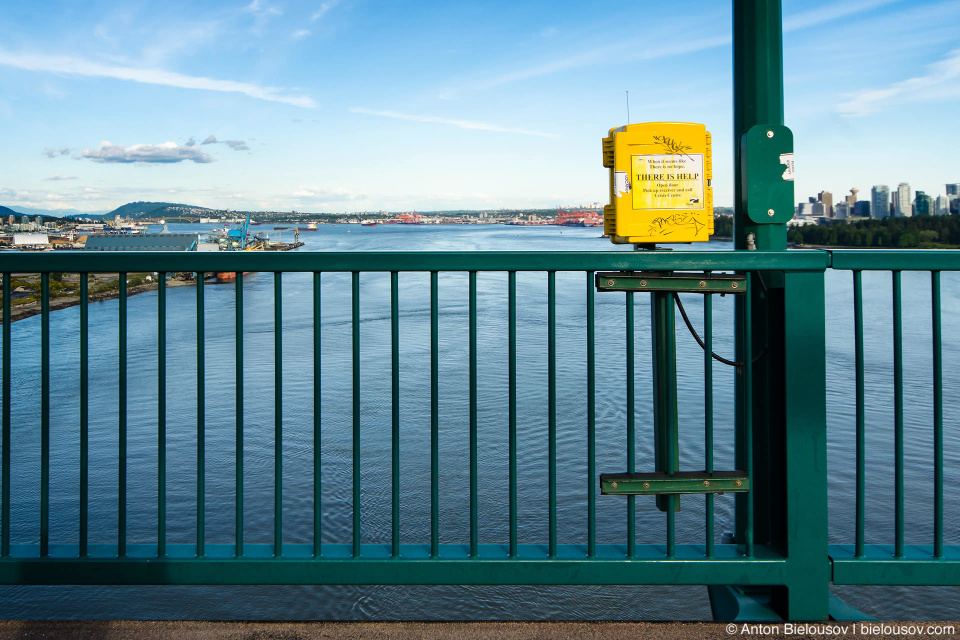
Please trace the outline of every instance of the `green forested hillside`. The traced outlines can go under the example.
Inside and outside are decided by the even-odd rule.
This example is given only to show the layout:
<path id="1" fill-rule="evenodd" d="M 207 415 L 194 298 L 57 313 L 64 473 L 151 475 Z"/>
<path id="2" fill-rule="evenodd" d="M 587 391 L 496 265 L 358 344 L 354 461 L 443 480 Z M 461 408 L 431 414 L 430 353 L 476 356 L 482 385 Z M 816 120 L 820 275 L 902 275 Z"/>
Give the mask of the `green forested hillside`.
<path id="1" fill-rule="evenodd" d="M 788 240 L 793 243 L 812 245 L 857 247 L 916 248 L 960 248 L 960 215 L 946 216 L 917 216 L 901 218 L 890 217 L 878 220 L 872 219 L 843 223 L 832 224 L 827 226 L 808 225 L 788 230 Z"/>

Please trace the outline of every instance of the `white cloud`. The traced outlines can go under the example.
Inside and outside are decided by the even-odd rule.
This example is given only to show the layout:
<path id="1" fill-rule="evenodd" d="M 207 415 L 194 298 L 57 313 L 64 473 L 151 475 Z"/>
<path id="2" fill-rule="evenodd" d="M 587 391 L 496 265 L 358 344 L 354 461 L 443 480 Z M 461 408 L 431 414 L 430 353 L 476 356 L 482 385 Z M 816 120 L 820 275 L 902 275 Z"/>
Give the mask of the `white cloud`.
<path id="1" fill-rule="evenodd" d="M 925 74 L 917 76 L 893 83 L 885 87 L 863 90 L 851 95 L 850 99 L 838 105 L 837 109 L 841 114 L 854 117 L 863 116 L 876 112 L 888 103 L 924 102 L 960 96 L 960 48 L 948 53 L 946 58 L 928 66 Z"/>
<path id="2" fill-rule="evenodd" d="M 250 150 L 249 146 L 247 145 L 245 141 L 239 140 L 226 140 L 222 142 L 233 150 L 238 151 L 246 151 Z"/>
<path id="3" fill-rule="evenodd" d="M 732 37 L 728 34 L 708 35 L 681 40 L 664 40 L 655 33 L 669 33 L 670 29 L 664 28 L 639 38 L 617 42 L 581 51 L 573 55 L 562 57 L 471 83 L 469 88 L 482 90 L 559 72 L 605 64 L 609 64 L 611 60 L 626 62 L 648 61 L 688 54 L 731 45 Z M 835 4 L 803 13 L 787 16 L 784 20 L 784 31 L 790 31 L 821 24 L 901 1 L 897 0 L 855 0 L 851 2 Z M 439 97 L 444 100 L 456 97 L 457 89 L 448 89 L 441 92 Z M 555 29 L 547 27 L 540 34 L 546 37 L 554 35 Z M 706 26 L 708 34 L 712 28 Z"/>
<path id="4" fill-rule="evenodd" d="M 29 191 L 0 186 L 0 197 L 19 200 L 30 198 L 31 195 Z"/>
<path id="5" fill-rule="evenodd" d="M 215 162 L 214 158 L 194 147 L 180 146 L 173 142 L 167 142 L 159 145 L 143 144 L 137 144 L 129 146 L 116 145 L 104 140 L 96 150 L 84 149 L 81 156 L 100 163 L 159 163 L 163 164 L 176 163 L 189 160 L 198 163 L 206 163 Z"/>
<path id="6" fill-rule="evenodd" d="M 375 110 L 359 107 L 350 108 L 350 112 L 418 122 L 444 124 L 454 126 L 458 128 L 527 135 L 557 139 L 558 135 L 517 128 L 506 127 L 487 123 L 454 119 L 423 115 L 405 114 L 387 110 Z"/>
<path id="7" fill-rule="evenodd" d="M 296 40 L 298 40 L 307 36 L 311 33 L 309 30 L 301 29 L 294 32 L 291 37 Z"/>
<path id="8" fill-rule="evenodd" d="M 44 181 L 55 181 L 74 180 L 79 178 L 76 176 L 58 174 L 44 179 Z"/>
<path id="9" fill-rule="evenodd" d="M 729 34 L 722 35 L 680 42 L 676 44 L 665 46 L 658 44 L 644 48 L 636 48 L 633 43 L 618 43 L 589 51 L 573 56 L 495 77 L 482 84 L 479 88 L 488 88 L 551 73 L 600 64 L 609 63 L 612 54 L 623 52 L 615 57 L 624 61 L 653 60 L 706 50 L 730 44 L 733 40 Z"/>
<path id="10" fill-rule="evenodd" d="M 271 15 L 281 15 L 283 14 L 282 10 L 275 6 L 263 3 L 258 0 L 252 0 L 251 3 L 243 8 L 244 12 L 253 14 L 259 18 Z"/>
<path id="11" fill-rule="evenodd" d="M 316 107 L 315 102 L 310 97 L 285 95 L 281 89 L 261 86 L 255 84 L 187 75 L 160 69 L 139 68 L 126 66 L 109 65 L 70 56 L 53 56 L 33 54 L 21 54 L 0 50 L 0 65 L 31 71 L 43 72 L 90 77 L 104 77 L 141 83 L 181 88 L 242 94 L 252 98 L 309 108 Z"/>
<path id="12" fill-rule="evenodd" d="M 296 198 L 303 200 L 320 200 L 329 202 L 340 201 L 344 201 L 361 200 L 367 197 L 365 193 L 354 193 L 342 187 L 327 188 L 315 187 L 306 187 L 300 186 L 292 195 Z"/>
<path id="13" fill-rule="evenodd" d="M 201 145 L 216 144 L 224 144 L 236 151 L 246 151 L 251 150 L 244 140 L 225 140 L 221 141 L 217 139 L 215 135 L 211 134 L 199 144 Z M 188 143 L 188 146 L 193 146 Z"/>
<path id="14" fill-rule="evenodd" d="M 70 151 L 70 149 L 66 147 L 62 147 L 58 149 L 46 148 L 44 151 L 45 155 L 50 158 L 67 155 Z"/>
<path id="15" fill-rule="evenodd" d="M 323 2 L 320 6 L 318 10 L 311 16 L 311 21 L 315 22 L 321 18 L 329 11 L 335 7 L 339 4 L 341 0 L 328 0 L 327 2 Z"/>
<path id="16" fill-rule="evenodd" d="M 801 13 L 785 16 L 783 20 L 783 31 L 788 32 L 822 24 L 888 5 L 897 3 L 902 0 L 857 0 L 850 2 L 831 4 Z"/>

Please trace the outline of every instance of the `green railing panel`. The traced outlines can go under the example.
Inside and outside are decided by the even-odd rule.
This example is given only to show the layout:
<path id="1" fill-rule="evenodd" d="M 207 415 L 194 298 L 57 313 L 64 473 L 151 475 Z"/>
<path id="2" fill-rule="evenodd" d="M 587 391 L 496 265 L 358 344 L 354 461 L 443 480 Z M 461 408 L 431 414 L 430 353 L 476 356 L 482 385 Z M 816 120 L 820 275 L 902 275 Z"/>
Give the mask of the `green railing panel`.
<path id="1" fill-rule="evenodd" d="M 793 251 L 689 252 L 612 252 L 517 253 L 513 252 L 413 252 L 267 254 L 238 257 L 228 254 L 118 254 L 91 256 L 72 253 L 0 255 L 0 272 L 4 272 L 2 481 L 0 582 L 50 584 L 365 584 L 710 584 L 773 585 L 789 617 L 818 618 L 825 605 L 826 584 L 960 584 L 960 547 L 944 543 L 944 438 L 941 299 L 941 271 L 960 270 L 960 252 Z M 191 544 L 168 540 L 170 410 L 167 353 L 174 349 L 167 321 L 170 290 L 162 283 L 157 294 L 156 468 L 156 540 L 148 545 L 133 537 L 129 481 L 134 469 L 127 447 L 128 367 L 137 366 L 127 343 L 136 325 L 125 295 L 116 303 L 118 378 L 117 523 L 113 545 L 89 539 L 89 368 L 105 355 L 90 351 L 87 273 L 118 273 L 123 294 L 127 272 L 209 272 L 262 270 L 273 275 L 273 468 L 272 543 L 244 541 L 244 381 L 244 288 L 242 276 L 235 283 L 235 471 L 233 540 L 209 537 L 204 522 L 215 506 L 206 490 L 207 457 L 205 373 L 212 352 L 205 349 L 205 286 L 196 289 L 196 540 Z M 742 385 L 739 455 L 751 489 L 736 507 L 745 527 L 734 545 L 714 541 L 715 496 L 700 499 L 704 515 L 695 545 L 679 541 L 672 496 L 665 496 L 660 542 L 647 543 L 651 522 L 637 522 L 641 498 L 616 498 L 625 537 L 612 544 L 598 521 L 598 510 L 609 506 L 600 495 L 599 473 L 633 472 L 645 462 L 636 456 L 638 394 L 635 343 L 637 329 L 636 292 L 604 292 L 598 308 L 594 278 L 598 272 L 641 271 L 742 273 L 757 296 L 743 300 L 742 326 L 718 328 L 739 336 L 738 366 L 723 372 L 749 381 L 756 364 L 782 348 L 786 392 L 782 451 L 764 440 L 771 415 L 755 384 Z M 887 545 L 865 544 L 864 445 L 871 426 L 863 416 L 863 271 L 892 271 L 895 369 L 893 396 L 902 397 L 904 348 L 899 314 L 903 271 L 931 270 L 933 409 L 931 470 L 934 492 L 931 545 L 913 545 L 903 532 L 904 504 L 911 498 L 901 479 L 903 428 L 897 428 L 895 469 L 896 533 Z M 79 527 L 75 545 L 51 539 L 50 407 L 40 405 L 40 516 L 34 542 L 11 541 L 11 460 L 22 454 L 10 448 L 16 421 L 11 414 L 12 356 L 9 274 L 40 272 L 44 296 L 40 330 L 41 382 L 50 385 L 49 275 L 53 270 L 80 273 L 80 390 Z M 827 546 L 824 390 L 824 271 L 830 268 L 853 271 L 857 390 L 857 506 L 855 535 L 850 544 Z M 284 541 L 283 504 L 303 497 L 283 493 L 283 272 L 310 273 L 312 342 L 311 525 L 309 545 Z M 363 303 L 384 307 L 389 348 L 389 450 L 382 474 L 390 516 L 385 544 L 368 544 L 361 505 L 370 488 L 360 484 L 362 382 L 361 285 L 369 277 L 388 277 L 387 295 Z M 399 283 L 411 272 L 425 272 L 423 296 L 429 355 L 424 428 L 427 516 L 420 541 L 407 534 L 401 470 L 405 466 L 406 427 L 401 415 L 403 362 Z M 468 533 L 463 541 L 447 539 L 442 526 L 447 498 L 441 465 L 442 416 L 441 375 L 441 283 L 453 272 L 465 283 L 463 342 L 467 365 L 463 456 Z M 587 482 L 576 481 L 585 510 L 582 542 L 569 544 L 558 526 L 566 517 L 567 480 L 558 469 L 558 451 L 568 437 L 560 432 L 558 342 L 569 320 L 562 315 L 560 273 L 580 272 L 587 287 L 583 315 L 576 321 L 582 342 L 585 421 L 581 426 Z M 503 280 L 505 387 L 504 528 L 492 543 L 480 490 L 485 451 L 479 440 L 486 426 L 479 394 L 484 387 L 478 338 L 488 322 L 478 288 L 479 271 Z M 545 463 L 538 504 L 543 511 L 542 544 L 525 544 L 523 527 L 531 505 L 522 498 L 518 460 L 532 455 L 524 436 L 526 407 L 517 387 L 524 372 L 517 354 L 530 348 L 518 336 L 518 315 L 529 304 L 543 305 L 544 433 L 535 452 Z M 350 451 L 344 484 L 352 521 L 349 542 L 322 543 L 321 412 L 348 416 Z M 624 468 L 598 467 L 597 416 L 598 356 L 610 346 L 596 325 L 609 322 L 615 309 L 622 382 L 602 380 L 624 390 Z M 714 293 L 703 293 L 703 474 L 714 472 L 715 431 L 728 427 L 714 424 Z M 348 343 L 321 342 L 321 285 L 326 272 L 346 272 Z M 352 401 L 343 406 L 321 407 L 324 349 L 347 352 Z M 755 501 L 754 484 L 764 482 L 754 458 L 782 454 L 784 484 L 767 491 L 785 502 L 781 513 Z M 780 321 L 769 297 L 783 296 L 783 343 L 765 319 L 767 347 L 751 332 L 758 317 Z M 677 471 L 674 440 L 663 436 L 665 474 Z M 526 272 L 535 286 L 537 300 L 518 294 L 518 273 Z M 673 297 L 663 295 L 662 330 L 672 325 Z M 669 423 L 671 389 L 667 386 L 662 407 Z M 902 400 L 897 400 L 897 424 L 902 425 Z"/>
<path id="2" fill-rule="evenodd" d="M 855 526 L 851 544 L 834 544 L 829 547 L 833 583 L 864 585 L 960 585 L 960 545 L 944 545 L 944 457 L 943 354 L 941 296 L 941 271 L 960 271 L 960 251 L 944 250 L 888 251 L 857 250 L 831 250 L 832 269 L 852 271 L 853 281 L 852 317 L 854 329 L 855 410 L 856 484 Z M 890 354 L 891 362 L 884 378 L 874 377 L 871 384 L 880 386 L 892 399 L 892 425 L 871 423 L 867 416 L 866 373 L 882 371 L 879 365 L 866 356 L 864 344 L 865 318 L 889 323 L 889 334 L 870 336 Z M 870 436 L 881 430 L 892 435 L 892 460 L 889 486 L 867 485 L 867 464 Z M 929 477 L 932 488 L 905 481 L 906 458 L 905 439 L 916 441 L 921 434 L 931 437 Z M 892 503 L 889 539 L 881 544 L 866 544 L 867 539 L 877 539 L 877 534 L 870 535 L 868 500 L 869 492 L 880 492 L 885 503 Z M 921 536 L 932 544 L 910 544 L 909 538 L 916 541 L 916 528 L 911 538 L 906 532 L 913 520 L 906 515 L 912 498 L 918 492 L 933 494 L 928 533 Z M 916 277 L 903 272 L 929 271 L 930 334 L 918 343 L 915 328 L 904 322 L 905 307 L 924 314 L 926 300 L 916 286 Z M 905 373 L 905 365 L 919 361 L 928 366 L 932 406 L 922 407 L 906 385 L 917 383 Z M 891 294 L 878 309 L 876 291 L 878 285 Z M 884 274 L 874 274 L 867 289 L 865 272 L 890 272 L 889 281 Z M 929 408 L 931 418 L 915 413 Z M 864 301 L 871 293 L 872 307 Z"/>

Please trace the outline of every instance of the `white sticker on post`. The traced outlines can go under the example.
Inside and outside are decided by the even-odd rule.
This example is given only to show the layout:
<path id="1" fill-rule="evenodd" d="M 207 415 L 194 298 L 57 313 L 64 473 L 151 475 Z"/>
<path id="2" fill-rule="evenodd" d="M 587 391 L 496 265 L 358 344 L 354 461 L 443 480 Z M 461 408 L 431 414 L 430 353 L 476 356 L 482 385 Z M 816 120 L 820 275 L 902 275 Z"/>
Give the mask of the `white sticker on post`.
<path id="1" fill-rule="evenodd" d="M 628 172 L 620 171 L 614 171 L 614 189 L 616 197 L 621 197 L 631 192 L 631 190 Z"/>
<path id="2" fill-rule="evenodd" d="M 786 153 L 779 156 L 780 165 L 786 165 L 786 168 L 781 178 L 785 181 L 794 181 L 794 153 Z"/>

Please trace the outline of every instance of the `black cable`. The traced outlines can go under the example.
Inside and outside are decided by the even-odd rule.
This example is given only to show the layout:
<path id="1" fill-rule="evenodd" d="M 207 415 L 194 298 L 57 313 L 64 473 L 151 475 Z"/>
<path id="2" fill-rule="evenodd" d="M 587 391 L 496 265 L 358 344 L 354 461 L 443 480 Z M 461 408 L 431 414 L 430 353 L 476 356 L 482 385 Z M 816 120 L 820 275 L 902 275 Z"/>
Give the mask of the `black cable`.
<path id="1" fill-rule="evenodd" d="M 686 313 L 679 296 L 677 293 L 673 293 L 674 300 L 688 329 L 702 349 L 706 351 L 706 346 L 696 331 L 689 319 Z M 742 368 L 744 363 L 739 361 L 731 361 L 711 351 L 711 356 L 718 361 L 729 366 L 733 366 L 737 368 L 739 372 Z M 752 362 L 755 363 L 765 356 L 769 345 L 765 345 L 763 349 L 753 358 Z"/>

